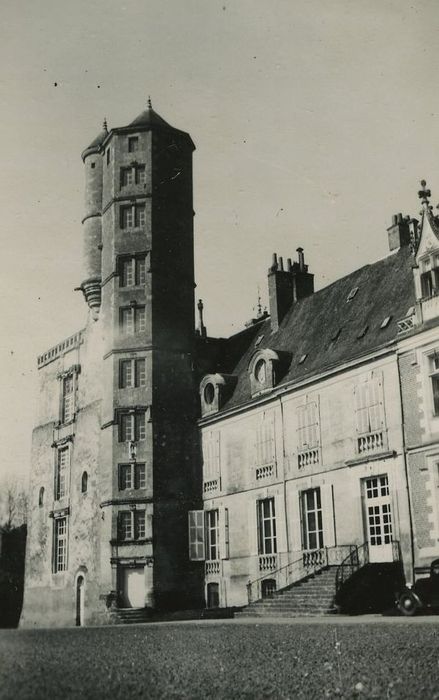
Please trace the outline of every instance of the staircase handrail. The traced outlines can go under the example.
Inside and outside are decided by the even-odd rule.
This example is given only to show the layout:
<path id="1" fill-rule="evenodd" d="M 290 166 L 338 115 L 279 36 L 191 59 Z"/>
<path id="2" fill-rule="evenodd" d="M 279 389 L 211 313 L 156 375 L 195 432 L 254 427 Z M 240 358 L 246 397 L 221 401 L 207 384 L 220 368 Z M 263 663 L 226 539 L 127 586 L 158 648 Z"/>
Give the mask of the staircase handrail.
<path id="1" fill-rule="evenodd" d="M 351 548 L 354 545 L 335 545 L 323 547 L 315 550 L 303 550 L 299 558 L 288 562 L 282 566 L 270 571 L 266 571 L 263 575 L 256 579 L 248 582 L 247 586 L 248 600 L 250 604 L 253 600 L 255 591 L 259 594 L 259 587 L 262 581 L 273 578 L 278 586 L 283 575 L 285 575 L 285 579 L 280 587 L 285 587 L 319 571 L 324 568 L 338 564 L 341 556 L 347 548 Z"/>
<path id="2" fill-rule="evenodd" d="M 360 568 L 369 562 L 369 542 L 365 541 L 360 545 L 352 545 L 352 550 L 337 568 L 336 579 L 336 591 L 338 592 L 347 578 L 351 576 Z M 400 541 L 391 539 L 392 553 L 392 561 L 401 561 Z"/>

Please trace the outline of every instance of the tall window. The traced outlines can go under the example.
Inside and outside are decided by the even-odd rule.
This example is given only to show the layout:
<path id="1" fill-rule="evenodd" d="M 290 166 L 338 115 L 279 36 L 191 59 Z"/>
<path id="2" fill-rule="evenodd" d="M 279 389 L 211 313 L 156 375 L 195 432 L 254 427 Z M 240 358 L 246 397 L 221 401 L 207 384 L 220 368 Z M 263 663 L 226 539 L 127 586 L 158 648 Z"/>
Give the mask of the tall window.
<path id="1" fill-rule="evenodd" d="M 146 512 L 143 510 L 131 510 L 129 511 L 123 511 L 119 512 L 119 519 L 118 523 L 119 527 L 119 539 L 123 541 L 146 539 Z"/>
<path id="2" fill-rule="evenodd" d="M 320 488 L 307 490 L 303 492 L 302 497 L 303 528 L 304 550 L 310 550 L 319 549 L 323 547 L 323 526 Z"/>
<path id="3" fill-rule="evenodd" d="M 435 352 L 429 359 L 430 371 L 430 377 L 432 393 L 433 407 L 433 412 L 435 416 L 439 415 L 439 352 Z"/>
<path id="4" fill-rule="evenodd" d="M 259 554 L 275 554 L 277 551 L 275 507 L 274 498 L 268 498 L 257 502 L 258 528 L 258 536 Z"/>
<path id="5" fill-rule="evenodd" d="M 119 278 L 121 287 L 127 287 L 143 285 L 146 281 L 146 257 L 144 256 L 139 256 L 123 258 L 120 261 L 120 274 Z"/>
<path id="6" fill-rule="evenodd" d="M 361 453 L 378 449 L 384 447 L 384 432 L 385 426 L 384 401 L 382 379 L 373 378 L 366 381 L 362 382 L 355 387 L 355 407 L 357 438 L 357 449 Z"/>
<path id="7" fill-rule="evenodd" d="M 146 487 L 146 472 L 144 463 L 128 463 L 119 465 L 119 490 L 142 489 Z"/>
<path id="8" fill-rule="evenodd" d="M 319 442 L 319 429 L 317 403 L 315 402 L 310 402 L 297 407 L 298 423 L 298 427 L 297 431 L 298 437 L 298 447 L 299 451 L 310 449 L 318 446 Z"/>
<path id="9" fill-rule="evenodd" d="M 122 335 L 132 335 L 136 333 L 146 331 L 146 313 L 145 306 L 130 306 L 120 308 L 120 327 Z"/>
<path id="10" fill-rule="evenodd" d="M 139 142 L 139 140 L 137 136 L 132 136 L 134 137 L 128 137 L 128 152 L 134 152 L 138 150 Z"/>
<path id="11" fill-rule="evenodd" d="M 189 511 L 188 516 L 189 538 L 189 557 L 191 561 L 199 561 L 205 559 L 205 534 L 204 511 L 200 510 L 195 511 Z"/>
<path id="12" fill-rule="evenodd" d="M 219 510 L 211 510 L 206 512 L 206 543 L 207 547 L 206 558 L 209 560 L 219 560 Z"/>
<path id="13" fill-rule="evenodd" d="M 62 383 L 62 414 L 61 419 L 64 424 L 72 420 L 74 416 L 74 378 L 72 374 L 68 376 L 63 378 Z"/>
<path id="14" fill-rule="evenodd" d="M 145 358 L 138 358 L 134 359 L 120 360 L 119 367 L 119 384 L 120 388 L 137 387 L 144 387 L 146 384 L 146 362 Z"/>
<path id="15" fill-rule="evenodd" d="M 58 500 L 67 495 L 68 485 L 69 454 L 69 448 L 67 447 L 58 450 L 57 455 L 55 482 L 55 499 Z"/>
<path id="16" fill-rule="evenodd" d="M 133 205 L 122 205 L 120 208 L 120 229 L 126 229 L 143 227 L 146 221 L 145 206 L 144 204 L 137 204 Z"/>
<path id="17" fill-rule="evenodd" d="M 65 517 L 54 519 L 53 556 L 53 569 L 54 573 L 65 571 L 67 568 L 67 518 Z"/>
<path id="18" fill-rule="evenodd" d="M 146 435 L 145 411 L 137 411 L 139 412 L 121 413 L 119 419 L 119 442 L 126 442 L 133 441 L 137 442 L 145 439 Z"/>
<path id="19" fill-rule="evenodd" d="M 86 493 L 88 489 L 88 473 L 85 471 L 84 471 L 81 478 L 81 491 L 82 493 Z"/>
<path id="20" fill-rule="evenodd" d="M 261 414 L 259 423 L 256 432 L 256 465 L 274 464 L 275 460 L 275 436 L 274 413 L 273 411 L 266 411 Z"/>

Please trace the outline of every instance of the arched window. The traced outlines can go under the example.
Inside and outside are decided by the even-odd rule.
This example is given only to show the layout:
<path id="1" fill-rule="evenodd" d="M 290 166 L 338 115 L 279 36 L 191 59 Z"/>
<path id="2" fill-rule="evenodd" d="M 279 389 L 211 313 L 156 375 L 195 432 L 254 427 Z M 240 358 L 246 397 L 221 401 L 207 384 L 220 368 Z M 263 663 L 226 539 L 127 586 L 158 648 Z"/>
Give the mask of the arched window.
<path id="1" fill-rule="evenodd" d="M 39 491 L 39 495 L 38 502 L 39 507 L 42 507 L 44 503 L 44 491 L 45 491 L 44 487 L 41 487 Z"/>
<path id="2" fill-rule="evenodd" d="M 84 471 L 82 475 L 81 482 L 81 491 L 82 493 L 86 493 L 88 488 L 88 475 L 86 471 Z"/>

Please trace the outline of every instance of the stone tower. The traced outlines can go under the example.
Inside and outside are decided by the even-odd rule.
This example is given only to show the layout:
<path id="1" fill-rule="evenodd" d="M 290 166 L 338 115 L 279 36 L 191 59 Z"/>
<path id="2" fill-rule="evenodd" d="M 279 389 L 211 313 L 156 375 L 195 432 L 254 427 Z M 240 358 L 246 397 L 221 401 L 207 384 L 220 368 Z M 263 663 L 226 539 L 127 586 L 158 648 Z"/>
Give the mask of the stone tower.
<path id="1" fill-rule="evenodd" d="M 22 624 L 70 624 L 108 621 L 115 607 L 179 608 L 199 602 L 198 570 L 188 561 L 187 512 L 199 498 L 200 480 L 196 434 L 196 394 L 193 381 L 194 345 L 194 282 L 192 154 L 195 147 L 189 135 L 168 125 L 153 109 L 149 100 L 147 107 L 130 125 L 108 130 L 107 125 L 82 154 L 85 171 L 85 211 L 83 221 L 83 281 L 80 287 L 89 308 L 87 328 L 39 357 L 41 406 L 33 444 L 32 494 L 44 494 L 32 504 Z M 37 597 L 44 602 L 34 613 Z"/>

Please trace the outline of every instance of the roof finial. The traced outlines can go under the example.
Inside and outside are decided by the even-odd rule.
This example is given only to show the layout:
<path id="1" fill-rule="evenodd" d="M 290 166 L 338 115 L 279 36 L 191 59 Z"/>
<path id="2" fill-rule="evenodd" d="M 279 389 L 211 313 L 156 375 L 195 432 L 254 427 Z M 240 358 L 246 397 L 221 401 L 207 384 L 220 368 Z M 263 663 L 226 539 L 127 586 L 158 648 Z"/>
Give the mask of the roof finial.
<path id="1" fill-rule="evenodd" d="M 429 199 L 427 198 L 431 197 L 431 191 L 426 186 L 427 184 L 425 180 L 421 180 L 421 185 L 422 189 L 418 191 L 418 195 L 421 200 L 421 202 L 424 206 L 424 210 L 429 208 Z"/>
<path id="2" fill-rule="evenodd" d="M 152 106 L 151 99 L 150 95 L 148 95 L 147 106 L 148 109 L 152 109 Z"/>
<path id="3" fill-rule="evenodd" d="M 258 292 L 257 311 L 257 317 L 258 319 L 262 317 L 263 314 L 262 309 L 261 299 L 260 288 L 258 284 Z"/>
<path id="4" fill-rule="evenodd" d="M 104 117 L 103 124 L 103 130 L 108 133 L 108 128 L 107 121 L 106 117 Z"/>

